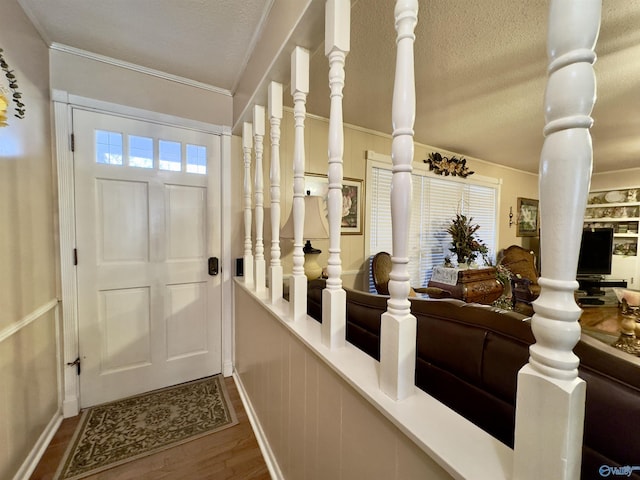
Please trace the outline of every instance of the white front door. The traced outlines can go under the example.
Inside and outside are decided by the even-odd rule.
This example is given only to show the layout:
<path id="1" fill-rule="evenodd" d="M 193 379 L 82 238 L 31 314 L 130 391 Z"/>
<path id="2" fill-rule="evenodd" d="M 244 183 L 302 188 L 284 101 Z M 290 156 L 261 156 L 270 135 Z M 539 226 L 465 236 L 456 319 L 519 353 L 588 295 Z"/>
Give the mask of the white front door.
<path id="1" fill-rule="evenodd" d="M 220 136 L 78 109 L 73 109 L 77 257 L 79 345 L 81 365 L 80 388 L 81 408 L 221 372 L 221 277 L 209 275 L 207 258 L 220 255 L 220 188 L 208 188 L 208 181 L 220 179 Z"/>

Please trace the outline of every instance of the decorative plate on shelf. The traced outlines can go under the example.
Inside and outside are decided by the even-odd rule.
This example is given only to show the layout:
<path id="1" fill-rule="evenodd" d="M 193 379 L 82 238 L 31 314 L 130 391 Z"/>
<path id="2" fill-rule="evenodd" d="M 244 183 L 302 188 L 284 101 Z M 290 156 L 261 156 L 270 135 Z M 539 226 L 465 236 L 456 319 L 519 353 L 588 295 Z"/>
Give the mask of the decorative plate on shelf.
<path id="1" fill-rule="evenodd" d="M 626 195 L 621 191 L 611 191 L 605 194 L 605 200 L 609 203 L 620 203 L 625 201 L 626 199 Z"/>

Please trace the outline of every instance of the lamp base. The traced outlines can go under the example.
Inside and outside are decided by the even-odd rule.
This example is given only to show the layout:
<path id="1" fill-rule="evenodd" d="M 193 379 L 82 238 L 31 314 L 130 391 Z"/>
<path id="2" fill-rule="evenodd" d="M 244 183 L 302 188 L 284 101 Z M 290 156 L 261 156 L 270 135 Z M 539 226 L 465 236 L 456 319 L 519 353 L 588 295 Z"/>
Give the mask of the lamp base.
<path id="1" fill-rule="evenodd" d="M 309 240 L 307 240 L 305 246 L 303 247 L 303 251 L 305 255 L 304 271 L 307 278 L 310 281 L 321 277 L 322 273 L 322 267 L 318 263 L 318 258 L 321 250 L 313 248 Z"/>

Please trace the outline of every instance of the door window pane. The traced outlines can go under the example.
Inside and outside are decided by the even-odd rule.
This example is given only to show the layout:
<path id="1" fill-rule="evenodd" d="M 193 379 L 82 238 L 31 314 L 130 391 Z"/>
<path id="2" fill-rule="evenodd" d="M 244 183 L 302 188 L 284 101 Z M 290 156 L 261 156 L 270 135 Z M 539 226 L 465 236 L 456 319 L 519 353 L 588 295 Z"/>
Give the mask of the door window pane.
<path id="1" fill-rule="evenodd" d="M 162 170 L 181 171 L 181 142 L 176 142 L 163 140 L 159 140 L 159 168 Z"/>
<path id="2" fill-rule="evenodd" d="M 102 164 L 122 165 L 123 161 L 122 134 L 115 132 L 96 130 L 95 146 L 96 148 L 96 162 Z"/>
<path id="3" fill-rule="evenodd" d="M 129 137 L 129 165 L 134 167 L 147 168 L 153 168 L 153 139 L 148 137 L 143 137 L 131 135 Z"/>
<path id="4" fill-rule="evenodd" d="M 206 166 L 207 156 L 206 147 L 202 146 L 194 145 L 187 144 L 186 149 L 186 171 L 190 173 L 206 174 Z"/>

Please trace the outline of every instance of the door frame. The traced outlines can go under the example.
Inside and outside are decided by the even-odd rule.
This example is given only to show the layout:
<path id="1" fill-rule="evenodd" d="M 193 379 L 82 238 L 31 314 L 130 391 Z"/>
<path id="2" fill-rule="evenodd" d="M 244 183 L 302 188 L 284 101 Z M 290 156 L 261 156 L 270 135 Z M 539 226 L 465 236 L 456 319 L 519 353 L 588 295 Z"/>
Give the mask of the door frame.
<path id="1" fill-rule="evenodd" d="M 62 361 L 63 379 L 61 383 L 62 413 L 65 418 L 78 415 L 80 403 L 80 384 L 75 366 L 68 366 L 79 357 L 77 301 L 77 274 L 74 262 L 74 249 L 76 245 L 75 219 L 74 156 L 71 147 L 71 135 L 73 130 L 72 109 L 81 109 L 176 127 L 190 129 L 220 136 L 220 176 L 208 175 L 207 188 L 218 188 L 221 194 L 220 217 L 221 233 L 220 272 L 222 289 L 220 311 L 222 327 L 222 374 L 229 377 L 233 371 L 232 355 L 233 339 L 232 302 L 231 241 L 230 237 L 231 225 L 231 126 L 221 126 L 70 94 L 66 91 L 53 89 L 51 93 L 53 107 L 58 200 L 60 273 L 61 282 L 59 295 L 62 301 L 62 326 L 63 350 L 58 356 Z"/>

